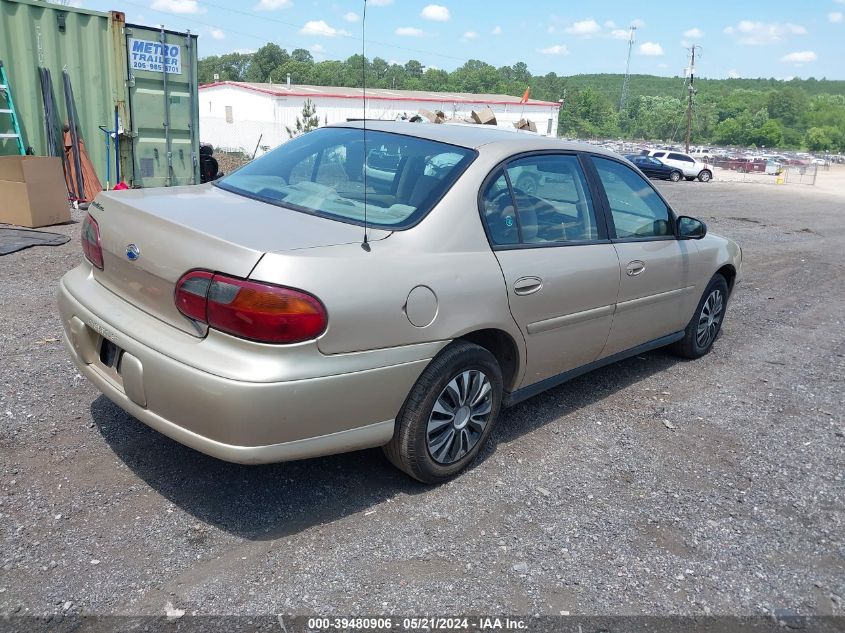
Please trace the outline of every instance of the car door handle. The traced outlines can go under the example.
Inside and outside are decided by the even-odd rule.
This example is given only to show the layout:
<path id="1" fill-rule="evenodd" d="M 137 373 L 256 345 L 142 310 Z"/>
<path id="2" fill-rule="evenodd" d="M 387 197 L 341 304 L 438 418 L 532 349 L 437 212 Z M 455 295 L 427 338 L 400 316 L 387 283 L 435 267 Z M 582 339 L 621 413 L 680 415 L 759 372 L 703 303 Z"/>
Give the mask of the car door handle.
<path id="1" fill-rule="evenodd" d="M 640 260 L 633 260 L 626 265 L 626 271 L 628 276 L 637 276 L 645 270 L 645 263 Z"/>
<path id="2" fill-rule="evenodd" d="M 542 287 L 543 283 L 541 278 L 534 276 L 526 276 L 518 279 L 514 282 L 513 287 L 514 293 L 521 296 L 528 295 L 538 292 Z"/>

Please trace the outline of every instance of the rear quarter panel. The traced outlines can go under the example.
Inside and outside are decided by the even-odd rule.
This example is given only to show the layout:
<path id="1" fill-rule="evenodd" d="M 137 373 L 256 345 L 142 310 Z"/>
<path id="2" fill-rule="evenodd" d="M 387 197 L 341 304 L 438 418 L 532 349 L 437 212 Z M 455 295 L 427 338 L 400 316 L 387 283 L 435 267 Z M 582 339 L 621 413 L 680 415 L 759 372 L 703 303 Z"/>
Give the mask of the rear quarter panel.
<path id="1" fill-rule="evenodd" d="M 498 263 L 489 246 L 479 215 L 477 202 L 478 190 L 484 178 L 499 159 L 494 156 L 484 160 L 479 156 L 433 210 L 415 227 L 393 233 L 385 239 L 370 242 L 369 253 L 359 243 L 266 254 L 251 273 L 250 278 L 303 289 L 317 296 L 325 304 L 329 317 L 328 329 L 318 340 L 319 350 L 325 354 L 338 354 L 436 341 L 447 342 L 471 331 L 488 328 L 504 330 L 515 340 L 520 354 L 520 374 L 525 362 L 523 339 L 510 313 L 506 288 Z M 424 327 L 413 326 L 405 313 L 410 291 L 418 286 L 425 286 L 436 296 L 437 303 L 433 321 Z"/>

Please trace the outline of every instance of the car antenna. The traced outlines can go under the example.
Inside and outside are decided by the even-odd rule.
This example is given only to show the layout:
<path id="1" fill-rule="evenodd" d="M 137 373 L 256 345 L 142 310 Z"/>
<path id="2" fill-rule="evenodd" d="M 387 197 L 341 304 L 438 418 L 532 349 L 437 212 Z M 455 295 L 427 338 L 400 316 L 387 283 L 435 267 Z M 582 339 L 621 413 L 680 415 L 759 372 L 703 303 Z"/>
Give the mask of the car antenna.
<path id="1" fill-rule="evenodd" d="M 364 158 L 363 162 L 364 212 L 364 234 L 361 246 L 366 252 L 370 252 L 371 248 L 368 239 L 368 214 L 367 191 L 367 132 L 366 128 L 367 110 L 366 87 L 366 68 L 365 45 L 365 29 L 367 1 L 364 0 L 363 14 L 362 19 L 362 89 L 363 111 L 362 125 L 363 131 L 363 150 Z"/>

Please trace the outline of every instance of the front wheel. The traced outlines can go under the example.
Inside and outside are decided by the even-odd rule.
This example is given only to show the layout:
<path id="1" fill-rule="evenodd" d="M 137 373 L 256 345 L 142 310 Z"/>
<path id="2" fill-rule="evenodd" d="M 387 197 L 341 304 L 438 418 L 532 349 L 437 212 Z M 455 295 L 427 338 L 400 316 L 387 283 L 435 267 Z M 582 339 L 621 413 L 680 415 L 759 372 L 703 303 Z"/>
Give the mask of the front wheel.
<path id="1" fill-rule="evenodd" d="M 681 180 L 682 176 L 681 172 L 677 171 L 672 171 L 669 177 L 670 181 L 674 182 L 678 182 Z"/>
<path id="2" fill-rule="evenodd" d="M 698 180 L 701 182 L 709 182 L 712 178 L 712 174 L 713 173 L 706 169 L 700 172 L 698 176 Z"/>
<path id="3" fill-rule="evenodd" d="M 500 367 L 494 356 L 486 349 L 466 341 L 456 341 L 443 350 L 425 369 L 408 396 L 396 420 L 393 438 L 383 449 L 387 457 L 396 467 L 423 483 L 441 483 L 457 475 L 474 460 L 489 436 L 500 411 L 503 388 L 503 381 Z"/>
<path id="4" fill-rule="evenodd" d="M 693 359 L 700 358 L 709 352 L 719 332 L 725 316 L 729 291 L 726 279 L 720 274 L 716 274 L 709 283 L 697 307 L 693 317 L 686 327 L 684 337 L 672 345 L 672 351 L 682 357 Z"/>

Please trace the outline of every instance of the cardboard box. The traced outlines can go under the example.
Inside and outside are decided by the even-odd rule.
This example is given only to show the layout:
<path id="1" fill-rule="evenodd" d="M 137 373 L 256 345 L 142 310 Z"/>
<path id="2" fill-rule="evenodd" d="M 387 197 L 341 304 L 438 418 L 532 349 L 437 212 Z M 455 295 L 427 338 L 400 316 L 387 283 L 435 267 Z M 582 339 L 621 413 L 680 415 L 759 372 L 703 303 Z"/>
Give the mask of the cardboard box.
<path id="1" fill-rule="evenodd" d="M 0 222 L 35 228 L 71 221 L 71 217 L 68 199 L 68 194 L 60 157 L 16 156 L 1 156 L 0 161 Z"/>
<path id="2" fill-rule="evenodd" d="M 521 118 L 518 122 L 514 123 L 515 127 L 520 130 L 527 130 L 533 132 L 537 132 L 536 124 L 532 121 L 524 118 Z"/>
<path id="3" fill-rule="evenodd" d="M 479 124 L 497 125 L 495 114 L 489 107 L 485 107 L 478 112 L 472 111 L 471 116 L 474 121 Z"/>

